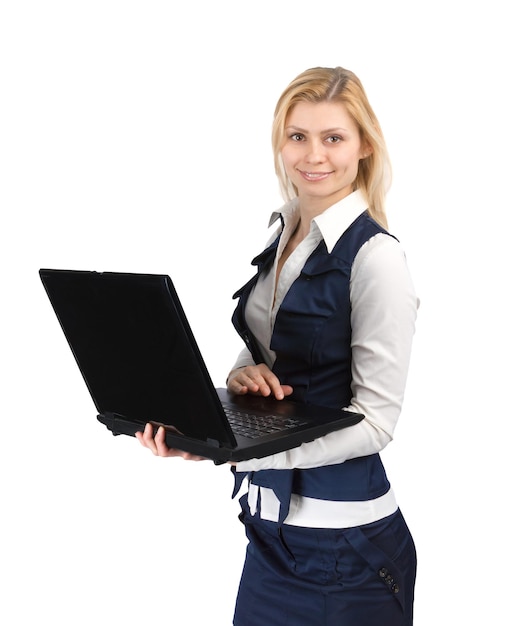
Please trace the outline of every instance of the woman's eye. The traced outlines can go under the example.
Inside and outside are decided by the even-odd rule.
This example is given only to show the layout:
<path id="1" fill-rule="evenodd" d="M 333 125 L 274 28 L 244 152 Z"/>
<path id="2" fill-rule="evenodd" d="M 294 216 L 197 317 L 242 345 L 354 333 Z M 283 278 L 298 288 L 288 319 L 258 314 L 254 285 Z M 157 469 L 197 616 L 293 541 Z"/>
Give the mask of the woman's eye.
<path id="1" fill-rule="evenodd" d="M 290 136 L 292 140 L 298 142 L 302 141 L 304 137 L 303 136 L 301 133 L 295 133 Z"/>
<path id="2" fill-rule="evenodd" d="M 326 140 L 330 143 L 338 143 L 343 139 L 339 136 L 331 136 Z"/>

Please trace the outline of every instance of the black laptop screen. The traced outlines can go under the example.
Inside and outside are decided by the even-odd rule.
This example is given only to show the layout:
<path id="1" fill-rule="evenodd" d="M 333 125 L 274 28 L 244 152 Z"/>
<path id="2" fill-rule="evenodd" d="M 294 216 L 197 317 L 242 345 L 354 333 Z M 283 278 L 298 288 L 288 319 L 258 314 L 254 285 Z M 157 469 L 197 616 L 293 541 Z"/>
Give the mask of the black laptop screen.
<path id="1" fill-rule="evenodd" d="M 158 421 L 183 429 L 185 435 L 201 439 L 229 440 L 229 433 L 224 425 L 220 427 L 215 420 L 208 420 L 209 407 L 216 406 L 212 385 L 206 370 L 202 371 L 201 357 L 184 319 L 169 291 L 173 287 L 164 276 L 65 271 L 61 270 L 40 270 L 41 278 L 97 408 L 100 413 L 114 413 L 139 422 Z"/>

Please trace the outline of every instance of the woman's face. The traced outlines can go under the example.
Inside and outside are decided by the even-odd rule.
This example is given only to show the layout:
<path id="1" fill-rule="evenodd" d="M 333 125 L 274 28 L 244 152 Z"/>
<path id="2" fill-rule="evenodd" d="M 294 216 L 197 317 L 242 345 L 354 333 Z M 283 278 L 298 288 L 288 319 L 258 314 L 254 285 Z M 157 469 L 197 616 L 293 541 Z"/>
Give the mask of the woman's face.
<path id="1" fill-rule="evenodd" d="M 342 103 L 323 102 L 319 103 L 302 102 L 295 105 L 286 120 L 284 144 L 281 149 L 281 155 L 288 178 L 297 188 L 301 207 L 317 211 L 322 211 L 351 193 L 357 175 L 359 161 L 370 153 L 370 149 L 362 144 L 358 128 Z"/>

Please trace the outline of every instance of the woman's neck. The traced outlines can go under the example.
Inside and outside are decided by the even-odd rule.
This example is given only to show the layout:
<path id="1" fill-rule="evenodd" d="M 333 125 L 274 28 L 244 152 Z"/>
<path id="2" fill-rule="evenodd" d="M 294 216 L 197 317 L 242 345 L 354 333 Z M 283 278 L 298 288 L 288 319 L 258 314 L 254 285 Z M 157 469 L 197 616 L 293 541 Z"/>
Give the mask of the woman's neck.
<path id="1" fill-rule="evenodd" d="M 352 188 L 346 188 L 345 190 L 341 190 L 341 194 L 335 194 L 331 196 L 318 197 L 310 196 L 299 196 L 299 201 L 298 203 L 300 215 L 300 224 L 299 228 L 303 234 L 302 240 L 307 235 L 310 230 L 311 221 L 316 217 L 338 202 L 342 200 L 353 192 Z"/>

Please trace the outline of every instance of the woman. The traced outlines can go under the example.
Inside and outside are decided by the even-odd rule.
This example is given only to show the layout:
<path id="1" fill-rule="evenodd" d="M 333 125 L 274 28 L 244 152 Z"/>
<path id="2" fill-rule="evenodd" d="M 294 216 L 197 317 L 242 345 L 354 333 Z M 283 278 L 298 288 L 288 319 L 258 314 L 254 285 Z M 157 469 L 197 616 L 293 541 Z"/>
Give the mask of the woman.
<path id="1" fill-rule="evenodd" d="M 249 491 L 241 498 L 242 515 L 249 543 L 233 621 L 236 626 L 314 625 L 363 626 L 373 624 L 396 626 L 412 624 L 416 556 L 414 545 L 383 468 L 379 453 L 390 441 L 401 410 L 418 302 L 399 242 L 387 232 L 384 200 L 389 181 L 389 162 L 380 126 L 358 78 L 346 69 L 313 68 L 302 73 L 286 88 L 276 107 L 273 126 L 274 165 L 288 203 L 274 216 L 280 220 L 279 229 L 263 253 L 252 262 L 258 266 L 256 276 L 234 295 L 240 299 L 232 321 L 246 344 L 227 380 L 228 389 L 235 394 L 260 394 L 355 411 L 366 415 L 362 422 L 289 451 L 236 464 L 236 493 L 246 476 Z M 156 454 L 173 455 L 184 454 L 164 447 L 162 433 L 153 438 L 150 429 L 138 438 Z"/>

